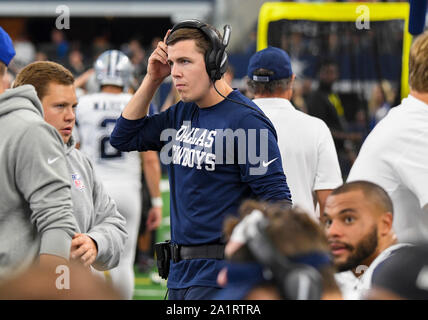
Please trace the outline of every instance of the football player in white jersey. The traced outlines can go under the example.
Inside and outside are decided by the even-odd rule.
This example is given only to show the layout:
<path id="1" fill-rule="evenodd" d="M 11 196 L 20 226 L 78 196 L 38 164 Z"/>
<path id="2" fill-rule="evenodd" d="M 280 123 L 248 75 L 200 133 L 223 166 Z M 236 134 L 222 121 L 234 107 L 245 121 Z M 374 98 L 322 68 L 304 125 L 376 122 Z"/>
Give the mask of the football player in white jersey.
<path id="1" fill-rule="evenodd" d="M 322 217 L 335 266 L 339 272 L 336 276 L 336 280 L 341 290 L 345 300 L 363 299 L 371 287 L 372 281 L 372 276 L 376 271 L 378 266 L 382 264 L 388 264 L 388 258 L 409 244 L 405 243 L 398 243 L 396 234 L 392 226 L 394 211 L 392 200 L 384 189 L 378 185 L 368 181 L 353 181 L 334 189 L 327 199 L 325 209 Z"/>
<path id="2" fill-rule="evenodd" d="M 134 286 L 134 272 L 133 267 L 141 213 L 141 158 L 143 162 L 144 172 L 152 199 L 152 207 L 149 212 L 146 225 L 148 230 L 153 230 L 160 225 L 162 217 L 162 202 L 159 189 L 160 175 L 160 165 L 157 153 L 153 151 L 145 152 L 142 158 L 138 152 L 122 152 L 112 147 L 109 141 L 110 135 L 119 116 L 131 97 L 127 90 L 132 78 L 133 67 L 127 56 L 118 50 L 109 50 L 100 55 L 94 66 L 97 79 L 100 85 L 101 92 L 84 96 L 79 99 L 79 109 L 76 115 L 81 142 L 81 151 L 85 153 L 92 159 L 97 171 L 103 182 L 109 195 L 116 201 L 119 211 L 126 219 L 126 226 L 129 236 L 119 266 L 109 271 L 112 283 L 126 299 L 132 299 Z"/>

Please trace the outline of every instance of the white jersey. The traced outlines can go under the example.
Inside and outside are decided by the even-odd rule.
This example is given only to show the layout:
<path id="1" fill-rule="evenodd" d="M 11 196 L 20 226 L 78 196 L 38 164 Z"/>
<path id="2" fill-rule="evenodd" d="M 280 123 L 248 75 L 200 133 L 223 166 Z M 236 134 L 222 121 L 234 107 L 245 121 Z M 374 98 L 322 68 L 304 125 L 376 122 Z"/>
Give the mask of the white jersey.
<path id="1" fill-rule="evenodd" d="M 76 112 L 81 146 L 80 150 L 90 158 L 94 164 L 95 170 L 101 179 L 109 195 L 115 200 L 118 210 L 126 219 L 126 229 L 128 233 L 128 238 L 118 266 L 109 271 L 112 283 L 125 299 L 132 299 L 134 284 L 134 275 L 133 266 L 140 222 L 142 201 L 141 194 L 141 164 L 139 152 L 122 152 L 112 147 L 109 141 L 110 135 L 115 125 L 116 121 L 131 98 L 130 94 L 95 93 L 81 97 Z"/>
<path id="2" fill-rule="evenodd" d="M 357 268 L 357 272 L 363 274 L 358 277 L 356 277 L 352 271 L 346 271 L 335 274 L 335 279 L 340 289 L 343 296 L 344 300 L 360 300 L 364 299 L 371 286 L 373 273 L 378 266 L 383 262 L 387 263 L 387 259 L 397 250 L 403 247 L 411 245 L 406 243 L 401 243 L 395 244 L 387 248 L 378 255 L 369 266 L 362 265 Z"/>
<path id="3" fill-rule="evenodd" d="M 394 216 L 393 227 L 400 241 L 412 242 L 428 238 L 428 214 L 422 208 L 428 205 L 428 105 L 410 95 L 403 100 L 401 105 L 391 109 L 386 117 L 380 121 L 366 139 L 352 168 L 348 177 L 348 181 L 365 180 L 375 183 L 384 188 L 391 198 L 394 206 Z"/>
<path id="4" fill-rule="evenodd" d="M 303 209 L 318 221 L 318 216 L 315 211 L 314 203 L 313 192 L 317 190 L 333 189 L 339 186 L 343 183 L 337 155 L 332 136 L 327 126 L 322 120 L 308 115 L 295 109 L 293 105 L 288 100 L 280 98 L 262 98 L 253 100 L 263 111 L 272 122 L 277 132 L 279 149 L 282 157 L 283 167 L 292 196 L 293 205 Z"/>
<path id="5" fill-rule="evenodd" d="M 110 135 L 115 125 L 117 119 L 120 115 L 132 96 L 126 93 L 117 94 L 105 93 L 97 93 L 80 97 L 76 114 L 80 139 L 80 150 L 91 158 L 99 175 L 106 184 L 111 183 L 128 183 L 133 182 L 140 186 L 141 172 L 141 167 L 140 156 L 138 152 L 122 152 L 112 147 L 109 141 Z"/>

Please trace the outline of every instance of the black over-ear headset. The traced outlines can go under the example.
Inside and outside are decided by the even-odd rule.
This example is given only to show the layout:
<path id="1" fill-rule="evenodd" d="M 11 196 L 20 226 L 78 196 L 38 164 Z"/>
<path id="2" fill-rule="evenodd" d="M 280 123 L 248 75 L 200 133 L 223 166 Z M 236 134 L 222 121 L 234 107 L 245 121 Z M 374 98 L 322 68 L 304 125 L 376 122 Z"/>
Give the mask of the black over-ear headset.
<path id="1" fill-rule="evenodd" d="M 312 266 L 305 264 L 301 264 L 290 261 L 286 256 L 275 249 L 271 241 L 265 231 L 268 221 L 264 219 L 257 224 L 255 234 L 247 241 L 247 245 L 251 252 L 258 262 L 267 268 L 272 274 L 273 279 L 283 298 L 289 300 L 319 300 L 322 295 L 322 278 L 319 272 Z"/>
<path id="2" fill-rule="evenodd" d="M 227 54 L 225 50 L 229 42 L 231 30 L 231 26 L 227 25 L 224 26 L 224 30 L 223 41 L 221 41 L 219 37 L 215 31 L 206 24 L 198 20 L 193 19 L 189 20 L 185 20 L 174 25 L 171 31 L 170 35 L 179 29 L 186 28 L 192 28 L 200 30 L 210 42 L 212 46 L 211 50 L 206 52 L 205 57 L 206 70 L 210 78 L 213 82 L 217 80 L 221 79 L 222 75 L 226 72 L 228 63 Z"/>
<path id="3" fill-rule="evenodd" d="M 215 81 L 221 79 L 222 75 L 227 71 L 228 61 L 227 54 L 225 50 L 230 40 L 231 28 L 229 25 L 225 25 L 224 28 L 223 40 L 221 41 L 217 33 L 205 23 L 195 19 L 189 19 L 178 23 L 173 26 L 169 36 L 178 29 L 187 28 L 191 28 L 200 30 L 212 44 L 212 47 L 211 51 L 206 52 L 205 57 L 206 70 L 210 78 L 217 93 L 225 99 L 235 103 L 249 107 L 260 114 L 270 122 L 270 121 L 262 111 L 242 102 L 228 98 L 218 91 L 215 85 Z"/>

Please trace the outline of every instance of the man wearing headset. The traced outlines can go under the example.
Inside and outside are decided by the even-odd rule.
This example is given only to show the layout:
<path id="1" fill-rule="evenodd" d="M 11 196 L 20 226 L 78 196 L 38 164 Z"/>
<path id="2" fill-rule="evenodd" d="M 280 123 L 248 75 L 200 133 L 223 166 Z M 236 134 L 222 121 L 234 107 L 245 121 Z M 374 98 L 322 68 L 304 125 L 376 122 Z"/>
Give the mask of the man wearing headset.
<path id="1" fill-rule="evenodd" d="M 227 66 L 227 56 L 224 51 L 230 34 L 230 28 L 225 27 L 224 41 L 214 28 L 196 20 L 188 20 L 175 25 L 166 35 L 149 58 L 147 74 L 138 90 L 125 108 L 115 127 L 110 140 L 112 145 L 122 151 L 141 150 L 161 150 L 161 161 L 168 166 L 169 179 L 171 191 L 171 262 L 168 281 L 169 299 L 211 299 L 220 288 L 216 282 L 217 275 L 223 265 L 224 245 L 222 238 L 222 225 L 225 215 L 235 213 L 244 198 L 259 198 L 266 201 L 281 201 L 286 207 L 291 205 L 291 196 L 282 167 L 275 129 L 272 124 L 256 105 L 238 91 L 231 88 L 222 78 Z M 164 79 L 170 75 L 182 100 L 160 114 L 147 116 L 150 101 Z"/>

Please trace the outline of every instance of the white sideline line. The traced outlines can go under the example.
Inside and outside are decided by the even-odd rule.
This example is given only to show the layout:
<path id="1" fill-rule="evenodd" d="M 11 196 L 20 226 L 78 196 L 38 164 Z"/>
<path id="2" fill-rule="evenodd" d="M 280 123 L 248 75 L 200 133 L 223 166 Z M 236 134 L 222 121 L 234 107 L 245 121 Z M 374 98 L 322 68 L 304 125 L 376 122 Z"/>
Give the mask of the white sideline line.
<path id="1" fill-rule="evenodd" d="M 162 218 L 162 226 L 170 226 L 170 218 L 169 216 L 167 217 Z"/>
<path id="2" fill-rule="evenodd" d="M 169 181 L 165 179 L 162 179 L 160 182 L 160 191 L 163 192 L 168 192 L 170 190 Z"/>

